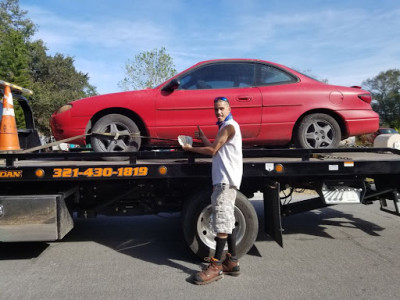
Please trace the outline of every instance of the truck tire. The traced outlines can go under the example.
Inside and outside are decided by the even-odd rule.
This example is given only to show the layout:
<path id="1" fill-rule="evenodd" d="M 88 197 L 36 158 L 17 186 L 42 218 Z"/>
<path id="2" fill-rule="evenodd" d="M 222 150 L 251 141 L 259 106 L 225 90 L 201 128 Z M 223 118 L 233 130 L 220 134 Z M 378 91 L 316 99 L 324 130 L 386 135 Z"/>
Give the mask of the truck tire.
<path id="1" fill-rule="evenodd" d="M 182 222 L 184 237 L 186 242 L 195 255 L 201 258 L 213 256 L 215 251 L 215 241 L 216 233 L 213 232 L 211 222 L 211 215 L 212 211 L 210 198 L 212 194 L 201 192 L 185 202 L 182 214 Z M 240 257 L 246 254 L 253 245 L 257 237 L 258 231 L 258 218 L 255 210 L 253 206 L 250 202 L 242 193 L 238 192 L 235 204 L 235 209 L 237 244 L 237 255 Z M 226 245 L 225 250 L 228 250 Z"/>
<path id="2" fill-rule="evenodd" d="M 140 133 L 138 127 L 133 120 L 126 116 L 119 114 L 110 114 L 102 117 L 95 123 L 92 129 L 93 134 L 91 137 L 91 142 L 94 152 L 133 152 L 139 150 L 141 143 Z M 126 160 L 126 157 L 107 157 L 106 160 Z M 132 134 L 137 133 L 137 137 L 129 136 L 125 134 Z M 115 134 L 119 134 L 122 135 L 115 139 Z M 110 134 L 110 136 L 104 135 L 101 133 Z"/>
<path id="3" fill-rule="evenodd" d="M 340 127 L 337 122 L 334 118 L 326 114 L 320 113 L 316 113 L 305 116 L 303 120 L 300 123 L 295 133 L 295 143 L 296 147 L 307 149 L 328 148 L 337 148 L 341 139 L 341 132 Z"/>

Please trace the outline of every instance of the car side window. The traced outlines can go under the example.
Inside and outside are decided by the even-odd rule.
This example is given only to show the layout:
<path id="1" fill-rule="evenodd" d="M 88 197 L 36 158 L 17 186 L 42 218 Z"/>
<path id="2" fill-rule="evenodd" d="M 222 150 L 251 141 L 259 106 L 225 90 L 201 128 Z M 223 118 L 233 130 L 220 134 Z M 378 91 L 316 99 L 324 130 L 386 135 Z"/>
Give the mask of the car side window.
<path id="1" fill-rule="evenodd" d="M 284 71 L 269 65 L 260 65 L 259 74 L 257 85 L 261 86 L 263 85 L 267 85 L 284 83 L 288 83 L 295 82 L 296 80 L 293 76 Z"/>
<path id="2" fill-rule="evenodd" d="M 181 83 L 179 89 L 189 90 L 206 89 L 213 89 L 236 88 L 254 86 L 255 70 L 255 64 L 251 63 L 230 63 L 225 63 L 209 64 L 196 69 L 186 74 L 179 79 Z"/>

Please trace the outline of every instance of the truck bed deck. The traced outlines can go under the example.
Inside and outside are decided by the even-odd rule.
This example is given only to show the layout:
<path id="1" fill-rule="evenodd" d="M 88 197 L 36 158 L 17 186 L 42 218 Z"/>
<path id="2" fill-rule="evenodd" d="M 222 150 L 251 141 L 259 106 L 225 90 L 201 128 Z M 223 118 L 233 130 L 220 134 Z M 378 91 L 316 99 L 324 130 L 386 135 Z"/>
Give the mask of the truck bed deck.
<path id="1" fill-rule="evenodd" d="M 143 151 L 128 153 L 95 153 L 91 152 L 77 153 L 72 152 L 60 153 L 18 153 L 0 154 L 0 182 L 9 181 L 71 180 L 82 179 L 86 180 L 109 179 L 156 178 L 201 178 L 210 177 L 211 158 L 178 150 L 173 151 Z M 400 174 L 400 150 L 385 148 L 344 148 L 342 149 L 247 149 L 243 150 L 244 160 L 244 178 L 254 177 L 287 178 L 295 179 L 300 177 L 337 176 L 355 176 L 366 177 L 379 174 Z M 123 158 L 120 156 L 128 156 L 129 160 L 117 161 L 104 160 L 104 158 Z"/>
<path id="2" fill-rule="evenodd" d="M 44 153 L 0 153 L 0 167 L 8 167 L 12 165 L 16 167 L 35 166 L 53 166 L 84 165 L 93 166 L 106 164 L 111 165 L 121 166 L 133 164 L 163 164 L 200 163 L 210 163 L 211 159 L 207 157 L 181 151 L 144 151 L 141 152 L 125 154 L 119 153 L 100 153 L 86 152 L 76 153 L 72 152 Z M 395 149 L 387 148 L 345 148 L 341 149 L 317 149 L 313 150 L 297 149 L 248 149 L 243 150 L 244 162 L 245 164 L 254 162 L 258 163 L 262 162 L 266 163 L 271 162 L 278 163 L 311 161 L 312 162 L 331 161 L 329 162 L 348 161 L 395 161 L 400 163 L 400 151 Z M 114 156 L 118 157 L 127 156 L 131 159 L 120 161 L 112 161 L 101 159 Z"/>

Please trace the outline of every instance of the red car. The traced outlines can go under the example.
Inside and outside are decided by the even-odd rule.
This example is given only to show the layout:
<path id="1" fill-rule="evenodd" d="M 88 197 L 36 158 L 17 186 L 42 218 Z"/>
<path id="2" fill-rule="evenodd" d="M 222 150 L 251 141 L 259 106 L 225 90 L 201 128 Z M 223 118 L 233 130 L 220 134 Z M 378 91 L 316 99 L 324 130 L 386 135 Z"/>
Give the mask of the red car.
<path id="1" fill-rule="evenodd" d="M 378 114 L 371 109 L 371 94 L 359 87 L 346 87 L 330 85 L 320 82 L 282 65 L 266 61 L 251 59 L 222 59 L 201 62 L 182 72 L 157 87 L 150 89 L 109 94 L 77 100 L 62 107 L 52 115 L 51 126 L 53 134 L 57 140 L 92 133 L 90 138 L 80 137 L 73 142 L 82 145 L 90 143 L 96 152 L 135 151 L 141 146 L 178 146 L 176 139 L 179 134 L 193 136 L 198 124 L 209 138 L 214 138 L 217 132 L 216 120 L 213 109 L 213 99 L 218 96 L 227 97 L 231 104 L 233 117 L 241 125 L 244 146 L 288 146 L 293 144 L 301 148 L 333 148 L 338 146 L 340 140 L 352 136 L 377 131 L 379 124 Z"/>

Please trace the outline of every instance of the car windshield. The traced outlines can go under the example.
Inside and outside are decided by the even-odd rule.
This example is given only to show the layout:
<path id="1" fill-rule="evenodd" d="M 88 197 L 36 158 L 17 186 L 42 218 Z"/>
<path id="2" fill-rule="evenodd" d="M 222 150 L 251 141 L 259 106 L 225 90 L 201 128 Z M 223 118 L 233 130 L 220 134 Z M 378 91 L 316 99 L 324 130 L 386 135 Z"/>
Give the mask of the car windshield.
<path id="1" fill-rule="evenodd" d="M 381 129 L 379 130 L 381 134 L 394 134 L 398 133 L 395 129 L 391 128 L 383 128 L 385 129 Z"/>

